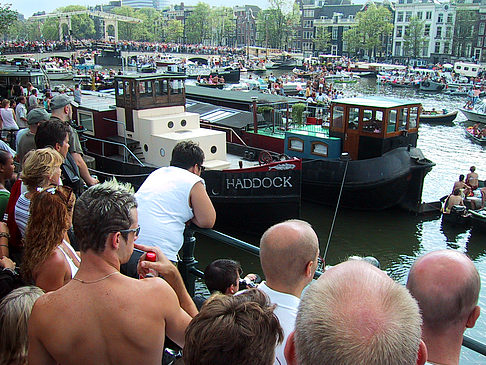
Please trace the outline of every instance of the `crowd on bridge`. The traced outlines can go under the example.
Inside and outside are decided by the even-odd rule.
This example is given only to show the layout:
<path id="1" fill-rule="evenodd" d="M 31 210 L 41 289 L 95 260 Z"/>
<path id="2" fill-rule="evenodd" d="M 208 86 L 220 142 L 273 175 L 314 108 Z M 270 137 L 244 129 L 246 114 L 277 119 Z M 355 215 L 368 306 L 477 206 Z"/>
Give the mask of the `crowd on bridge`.
<path id="1" fill-rule="evenodd" d="M 121 51 L 140 52 L 175 53 L 190 54 L 213 55 L 244 54 L 244 49 L 226 46 L 214 46 L 199 44 L 167 43 L 163 42 L 116 41 L 109 41 L 89 39 L 85 40 L 41 41 L 0 41 L 0 55 L 30 53 L 65 52 L 70 52 L 89 49 L 94 50 L 100 49 L 104 47 L 111 47 Z"/>

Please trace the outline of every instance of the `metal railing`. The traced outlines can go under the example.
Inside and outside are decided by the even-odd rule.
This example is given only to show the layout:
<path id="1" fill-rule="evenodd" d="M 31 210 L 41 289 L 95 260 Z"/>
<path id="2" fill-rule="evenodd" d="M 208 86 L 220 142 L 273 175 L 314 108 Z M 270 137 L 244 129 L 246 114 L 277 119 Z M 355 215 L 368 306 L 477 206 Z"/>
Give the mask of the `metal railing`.
<path id="1" fill-rule="evenodd" d="M 222 131 L 229 135 L 229 142 L 234 143 L 235 143 L 234 139 L 238 140 L 237 141 L 236 143 L 246 146 L 248 146 L 247 145 L 235 131 L 231 128 L 212 124 L 212 123 L 200 121 L 200 125 L 203 127 L 208 129 Z"/>
<path id="2" fill-rule="evenodd" d="M 259 257 L 260 248 L 251 244 L 228 235 L 211 229 L 207 229 L 199 228 L 193 224 L 184 230 L 184 243 L 182 247 L 182 257 L 178 263 L 178 267 L 187 289 L 192 298 L 195 293 L 195 284 L 196 278 L 204 279 L 204 273 L 197 268 L 198 261 L 194 258 L 194 252 L 196 241 L 194 233 L 202 234 L 212 239 L 224 244 L 241 250 Z M 462 346 L 463 346 L 480 354 L 486 357 L 486 345 L 464 334 Z M 323 273 L 317 270 L 314 276 L 315 280 Z"/>
<path id="3" fill-rule="evenodd" d="M 123 161 L 124 163 L 128 162 L 127 154 L 131 156 L 140 166 L 145 166 L 143 162 L 129 149 L 127 145 L 122 143 L 101 139 L 85 134 L 84 133 L 84 137 L 88 140 L 94 141 L 101 142 L 101 153 L 105 158 L 105 144 L 114 145 L 118 147 L 121 147 L 123 151 Z"/>

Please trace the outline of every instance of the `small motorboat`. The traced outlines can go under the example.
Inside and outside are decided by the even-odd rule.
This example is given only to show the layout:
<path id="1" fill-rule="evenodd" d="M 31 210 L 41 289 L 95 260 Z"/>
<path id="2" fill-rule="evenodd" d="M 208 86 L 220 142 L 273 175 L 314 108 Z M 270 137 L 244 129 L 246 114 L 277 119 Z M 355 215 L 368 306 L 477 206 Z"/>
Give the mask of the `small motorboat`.
<path id="1" fill-rule="evenodd" d="M 460 109 L 461 112 L 465 115 L 467 119 L 474 122 L 485 123 L 486 123 L 486 103 L 483 101 L 479 101 L 473 108 L 469 108 L 465 107 Z"/>
<path id="2" fill-rule="evenodd" d="M 447 110 L 443 110 L 437 113 L 435 110 L 428 111 L 430 110 L 422 110 L 420 117 L 420 121 L 423 123 L 438 125 L 453 125 L 453 121 L 456 119 L 458 112 L 457 110 L 452 112 L 447 112 Z"/>
<path id="3" fill-rule="evenodd" d="M 480 134 L 475 134 L 474 131 L 474 127 L 470 126 L 465 129 L 466 135 L 466 136 L 474 142 L 481 145 L 486 145 L 486 136 L 484 136 Z"/>
<path id="4" fill-rule="evenodd" d="M 453 205 L 449 214 L 444 211 L 442 213 L 442 223 L 451 225 L 460 226 L 464 226 L 469 224 L 470 220 L 471 214 L 469 214 L 467 209 L 465 206 L 457 205 Z"/>
<path id="5" fill-rule="evenodd" d="M 473 227 L 483 231 L 486 232 L 486 210 L 484 207 L 483 209 L 477 210 L 472 210 L 470 211 L 471 215 L 470 220 L 471 218 L 471 223 Z"/>

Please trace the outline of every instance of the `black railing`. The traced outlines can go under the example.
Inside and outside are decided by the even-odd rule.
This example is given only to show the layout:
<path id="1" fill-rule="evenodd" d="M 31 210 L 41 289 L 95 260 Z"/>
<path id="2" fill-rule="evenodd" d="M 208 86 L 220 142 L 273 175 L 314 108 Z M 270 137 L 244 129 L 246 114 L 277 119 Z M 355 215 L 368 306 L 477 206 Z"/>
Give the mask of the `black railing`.
<path id="1" fill-rule="evenodd" d="M 191 224 L 184 232 L 184 243 L 182 249 L 182 257 L 178 263 L 178 267 L 190 295 L 194 298 L 195 290 L 195 284 L 196 278 L 204 278 L 204 273 L 197 268 L 198 261 L 194 258 L 194 252 L 196 240 L 193 234 L 197 232 L 226 245 L 231 246 L 256 256 L 259 256 L 260 248 L 251 244 L 235 238 L 223 233 L 210 229 L 203 229 Z M 463 340 L 463 346 L 472 350 L 486 357 L 486 345 L 468 336 L 464 335 Z M 318 278 L 323 272 L 316 271 L 314 278 Z"/>

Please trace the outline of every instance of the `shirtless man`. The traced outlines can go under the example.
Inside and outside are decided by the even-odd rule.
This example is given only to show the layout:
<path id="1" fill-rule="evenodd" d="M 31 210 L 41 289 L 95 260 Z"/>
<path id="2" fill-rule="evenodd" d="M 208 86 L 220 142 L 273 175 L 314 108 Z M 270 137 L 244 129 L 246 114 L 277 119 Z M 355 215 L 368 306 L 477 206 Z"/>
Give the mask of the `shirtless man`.
<path id="1" fill-rule="evenodd" d="M 456 189 L 463 190 L 463 194 L 467 197 L 469 194 L 470 190 L 470 186 L 467 185 L 464 181 L 465 176 L 462 173 L 459 177 L 459 180 L 455 182 L 452 190 L 453 194 Z"/>
<path id="2" fill-rule="evenodd" d="M 474 171 L 476 170 L 475 166 L 471 166 L 470 169 L 470 174 L 469 172 L 466 176 L 466 184 L 470 186 L 472 191 L 473 191 L 478 188 L 479 183 L 478 178 L 478 174 Z"/>
<path id="3" fill-rule="evenodd" d="M 38 299 L 33 309 L 29 322 L 29 364 L 154 364 L 161 365 L 165 334 L 180 346 L 184 346 L 184 331 L 197 311 L 185 287 L 178 271 L 158 249 L 135 245 L 142 250 L 155 250 L 158 259 L 156 263 L 141 262 L 142 270 L 149 268 L 157 270 L 165 278 L 132 279 L 119 273 L 120 264 L 127 262 L 131 256 L 139 230 L 136 201 L 129 188 L 113 181 L 90 187 L 76 202 L 73 220 L 74 228 L 81 250 L 81 265 L 75 277 L 65 286 Z"/>

